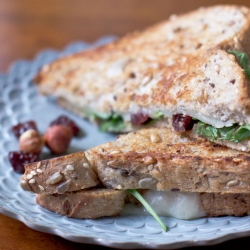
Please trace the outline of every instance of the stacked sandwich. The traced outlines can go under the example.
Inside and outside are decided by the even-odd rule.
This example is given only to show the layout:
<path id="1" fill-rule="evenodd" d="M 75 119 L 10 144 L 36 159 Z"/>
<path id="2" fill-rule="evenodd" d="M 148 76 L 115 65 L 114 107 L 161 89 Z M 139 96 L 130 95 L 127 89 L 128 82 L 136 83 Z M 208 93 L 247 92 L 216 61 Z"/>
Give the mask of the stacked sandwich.
<path id="1" fill-rule="evenodd" d="M 129 194 L 136 190 L 154 207 L 160 203 L 153 197 L 192 195 L 197 210 L 188 216 L 176 216 L 183 218 L 193 218 L 201 216 L 241 215 L 250 214 L 250 68 L 248 60 L 250 53 L 250 10 L 244 6 L 220 5 L 200 9 L 178 16 L 174 16 L 141 32 L 134 32 L 112 43 L 63 58 L 43 67 L 35 79 L 40 94 L 56 96 L 59 104 L 98 125 L 102 131 L 122 133 L 117 140 L 85 151 L 32 164 L 27 164 L 25 172 L 21 179 L 21 188 L 37 193 L 37 203 L 48 209 L 70 217 L 85 218 L 94 218 L 121 214 L 125 202 L 135 202 Z"/>

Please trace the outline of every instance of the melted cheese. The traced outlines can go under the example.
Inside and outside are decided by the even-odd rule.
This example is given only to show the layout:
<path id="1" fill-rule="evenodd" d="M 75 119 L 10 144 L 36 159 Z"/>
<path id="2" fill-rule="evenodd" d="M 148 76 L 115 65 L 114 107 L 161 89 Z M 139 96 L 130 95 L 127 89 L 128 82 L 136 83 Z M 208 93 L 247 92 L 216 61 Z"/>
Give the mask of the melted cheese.
<path id="1" fill-rule="evenodd" d="M 164 216 L 171 217 L 179 219 L 191 219 L 200 218 L 206 216 L 206 213 L 202 206 L 198 193 L 184 192 L 158 191 L 148 190 L 142 195 L 145 199 L 154 210 L 158 216 Z M 144 207 L 139 207 L 131 204 L 127 204 L 121 214 L 136 214 L 134 215 L 143 214 L 149 214 Z"/>

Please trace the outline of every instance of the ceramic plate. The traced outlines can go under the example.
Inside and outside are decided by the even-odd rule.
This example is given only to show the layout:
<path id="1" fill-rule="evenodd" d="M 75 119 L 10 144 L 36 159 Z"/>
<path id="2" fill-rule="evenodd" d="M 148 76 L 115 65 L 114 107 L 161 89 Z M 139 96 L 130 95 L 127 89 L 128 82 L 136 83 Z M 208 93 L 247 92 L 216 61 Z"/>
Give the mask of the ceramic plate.
<path id="1" fill-rule="evenodd" d="M 19 185 L 21 175 L 13 171 L 7 157 L 9 151 L 18 150 L 18 141 L 11 132 L 10 127 L 19 122 L 23 122 L 31 119 L 36 121 L 40 132 L 44 133 L 50 122 L 63 113 L 70 117 L 81 127 L 83 135 L 79 138 L 74 138 L 68 151 L 70 153 L 89 148 L 116 139 L 112 135 L 99 132 L 97 128 L 86 121 L 58 107 L 53 100 L 49 100 L 45 97 L 39 95 L 32 81 L 41 66 L 58 58 L 68 54 L 112 41 L 115 37 L 105 37 L 92 44 L 78 42 L 71 44 L 62 51 L 46 50 L 37 55 L 33 61 L 18 61 L 14 63 L 7 74 L 0 74 L 0 212 L 23 222 L 29 227 L 39 231 L 54 234 L 75 242 L 101 245 L 115 248 L 130 249 L 148 248 L 157 249 L 175 249 L 190 246 L 213 245 L 231 239 L 250 235 L 250 217 L 233 217 L 205 218 L 187 221 L 164 217 L 162 219 L 169 229 L 165 234 L 158 223 L 150 216 L 142 215 L 131 215 L 90 220 L 84 220 L 67 218 L 46 210 L 36 204 L 34 194 L 22 190 Z M 46 149 L 42 153 L 42 158 L 50 157 Z"/>

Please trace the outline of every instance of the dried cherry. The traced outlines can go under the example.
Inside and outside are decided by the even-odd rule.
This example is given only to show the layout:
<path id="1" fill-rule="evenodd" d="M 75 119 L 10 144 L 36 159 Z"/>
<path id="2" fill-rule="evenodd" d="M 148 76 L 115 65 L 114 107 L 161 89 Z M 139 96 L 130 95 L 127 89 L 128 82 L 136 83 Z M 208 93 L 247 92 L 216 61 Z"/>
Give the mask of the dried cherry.
<path id="1" fill-rule="evenodd" d="M 20 151 L 12 151 L 8 153 L 8 158 L 15 172 L 23 174 L 24 172 L 24 164 L 29 163 L 35 162 L 38 161 L 38 154 L 31 153 L 27 153 Z"/>
<path id="2" fill-rule="evenodd" d="M 175 114 L 177 115 L 173 115 L 173 119 L 172 124 L 176 132 L 184 132 L 190 130 L 192 130 L 193 126 L 195 122 L 192 118 L 192 117 L 181 114 Z"/>
<path id="3" fill-rule="evenodd" d="M 141 113 L 135 113 L 137 114 L 132 114 L 131 117 L 131 122 L 133 126 L 139 126 L 143 124 L 148 121 L 149 117 L 147 114 Z"/>
<path id="4" fill-rule="evenodd" d="M 72 131 L 73 135 L 73 136 L 77 136 L 79 133 L 79 129 L 75 122 L 66 116 L 64 115 L 59 116 L 56 120 L 55 120 L 51 122 L 50 126 L 57 125 L 62 125 L 70 127 Z"/>

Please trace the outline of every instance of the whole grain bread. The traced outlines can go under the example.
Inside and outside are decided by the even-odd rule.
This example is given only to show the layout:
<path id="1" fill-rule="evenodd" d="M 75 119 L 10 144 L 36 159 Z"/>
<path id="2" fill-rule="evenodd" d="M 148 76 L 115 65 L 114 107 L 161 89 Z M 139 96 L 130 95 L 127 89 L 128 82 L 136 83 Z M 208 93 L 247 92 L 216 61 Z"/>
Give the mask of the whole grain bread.
<path id="1" fill-rule="evenodd" d="M 98 177 L 91 167 L 89 162 L 85 156 L 84 152 L 79 152 L 71 154 L 37 162 L 31 163 L 25 165 L 25 171 L 21 178 L 20 183 L 21 186 L 24 190 L 34 192 L 38 194 L 43 193 L 47 193 L 51 194 L 56 193 L 62 193 L 94 187 L 98 185 L 99 181 Z"/>
<path id="2" fill-rule="evenodd" d="M 234 150 L 199 138 L 195 139 L 190 138 L 187 134 L 177 134 L 166 128 L 149 128 L 119 136 L 117 140 L 89 149 L 84 152 L 80 152 L 58 158 L 45 161 L 46 165 L 42 162 L 27 164 L 25 172 L 21 179 L 21 186 L 24 190 L 28 190 L 37 193 L 63 193 L 87 188 L 96 186 L 100 182 L 103 187 L 122 190 L 129 189 L 150 189 L 162 191 L 176 190 L 194 192 L 250 193 L 250 154 Z M 85 169 L 86 162 L 89 167 Z"/>
<path id="3" fill-rule="evenodd" d="M 68 217 L 78 218 L 85 219 L 95 219 L 100 217 L 111 216 L 118 216 L 122 210 L 125 204 L 126 192 L 122 191 L 115 190 L 102 188 L 98 188 L 94 189 L 88 189 L 75 192 L 69 192 L 62 194 L 46 194 L 44 193 L 36 195 L 36 202 L 41 206 L 49 210 Z"/>
<path id="4" fill-rule="evenodd" d="M 200 193 L 200 200 L 205 211 L 206 211 L 207 217 L 228 216 L 239 216 L 250 215 L 250 193 L 234 193 L 236 194 L 230 193 L 225 194 L 217 193 Z"/>
<path id="5" fill-rule="evenodd" d="M 250 123 L 249 82 L 234 57 L 226 52 L 227 49 L 236 49 L 245 52 L 250 55 L 250 11 L 247 7 L 231 5 L 218 5 L 205 8 L 200 8 L 191 12 L 173 17 L 147 28 L 143 31 L 133 32 L 114 42 L 107 45 L 79 53 L 63 58 L 43 67 L 35 79 L 40 93 L 47 95 L 54 95 L 63 106 L 94 122 L 99 122 L 92 113 L 118 114 L 122 116 L 125 123 L 124 131 L 131 130 L 130 115 L 142 112 L 153 118 L 156 111 L 162 111 L 166 117 L 171 117 L 175 113 L 184 113 L 213 124 L 216 126 L 229 125 L 233 123 Z"/>
<path id="6" fill-rule="evenodd" d="M 195 192 L 250 193 L 250 154 L 237 151 L 202 139 L 192 140 L 185 136 L 173 133 L 170 129 L 162 128 L 151 128 L 129 133 L 125 135 L 121 135 L 116 141 L 104 144 L 94 148 L 88 149 L 85 154 L 98 176 L 103 185 L 108 188 L 119 189 L 151 189 L 161 191 L 175 190 Z"/>

